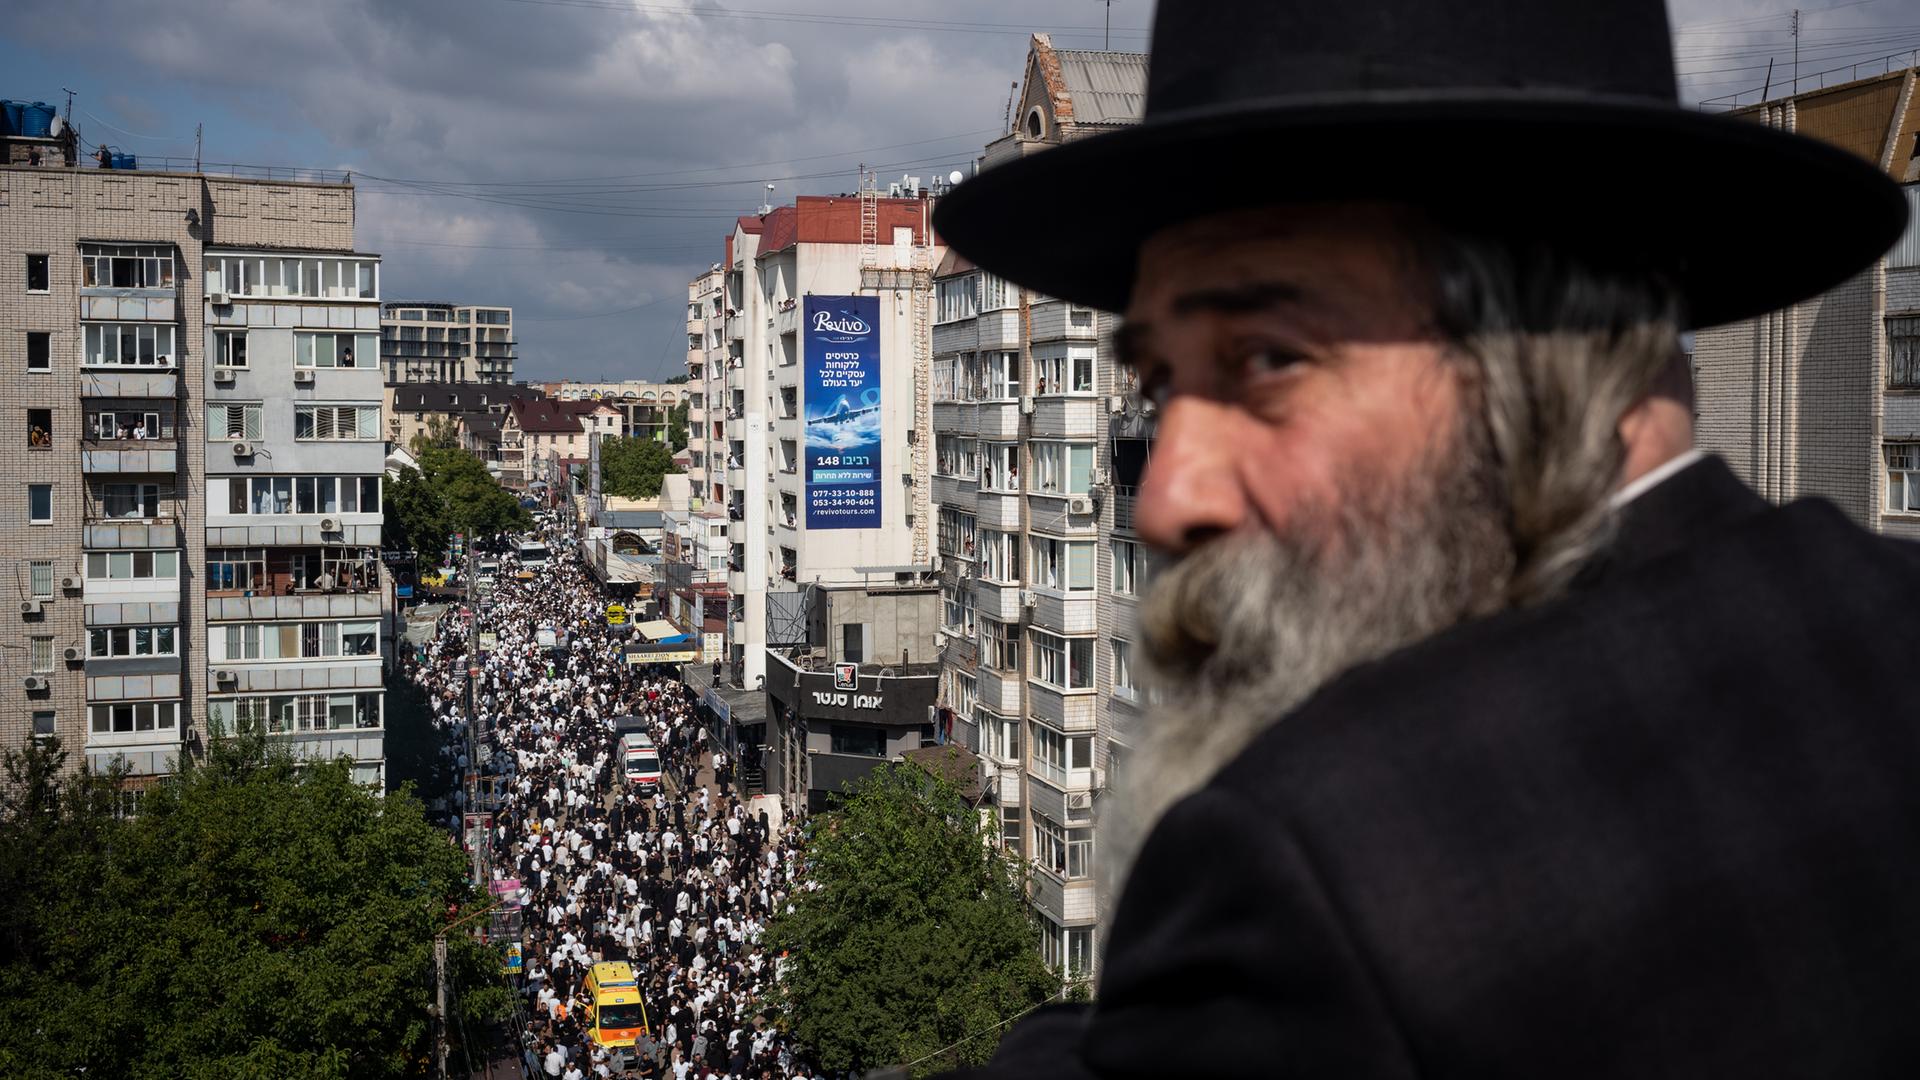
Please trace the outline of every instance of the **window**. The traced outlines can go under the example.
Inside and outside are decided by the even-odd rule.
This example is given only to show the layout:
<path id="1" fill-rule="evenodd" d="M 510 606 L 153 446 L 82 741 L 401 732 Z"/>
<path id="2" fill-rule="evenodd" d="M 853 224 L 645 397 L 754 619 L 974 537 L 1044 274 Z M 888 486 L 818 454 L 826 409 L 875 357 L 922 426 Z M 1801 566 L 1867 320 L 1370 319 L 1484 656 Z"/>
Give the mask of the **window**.
<path id="1" fill-rule="evenodd" d="M 981 752 L 987 757 L 1004 762 L 1017 762 L 1020 758 L 1019 739 L 1020 723 L 1016 720 L 983 713 L 977 718 L 981 735 Z"/>
<path id="2" fill-rule="evenodd" d="M 1092 689 L 1093 685 L 1093 638 L 1065 638 L 1037 628 L 1030 628 L 1033 650 L 1033 678 L 1060 690 Z"/>
<path id="3" fill-rule="evenodd" d="M 842 626 L 843 636 L 842 661 L 857 663 L 864 661 L 865 624 L 847 623 Z"/>
<path id="4" fill-rule="evenodd" d="M 978 278 L 974 274 L 936 282 L 937 322 L 946 323 L 974 317 L 977 313 L 975 298 Z"/>
<path id="5" fill-rule="evenodd" d="M 216 366 L 241 368 L 248 367 L 247 340 L 247 331 L 220 331 L 215 333 L 215 345 L 214 362 Z"/>
<path id="6" fill-rule="evenodd" d="M 1035 441 L 1032 444 L 1033 462 L 1033 491 L 1048 494 L 1085 494 L 1090 492 L 1094 450 L 1093 445 Z"/>
<path id="7" fill-rule="evenodd" d="M 968 718 L 973 716 L 977 698 L 977 681 L 974 676 L 954 670 L 951 690 L 952 694 L 951 700 L 953 709 L 957 715 Z"/>
<path id="8" fill-rule="evenodd" d="M 996 351 L 981 355 L 981 365 L 984 397 L 993 400 L 1003 400 L 1014 399 L 1020 397 L 1019 354 L 1015 351 Z"/>
<path id="9" fill-rule="evenodd" d="M 982 445 L 980 480 L 982 489 L 1014 493 L 1019 491 L 1019 445 L 1014 443 L 986 443 Z"/>
<path id="10" fill-rule="evenodd" d="M 1091 826 L 1065 827 L 1036 811 L 1033 815 L 1033 837 L 1032 862 L 1037 866 L 1067 880 L 1082 880 L 1091 876 L 1093 835 Z"/>
<path id="11" fill-rule="evenodd" d="M 378 428 L 380 411 L 378 406 L 303 406 L 296 406 L 295 421 L 295 438 L 301 440 L 347 440 L 366 441 L 380 438 Z"/>
<path id="12" fill-rule="evenodd" d="M 268 584 L 265 549 L 208 548 L 206 586 L 209 591 L 263 590 Z"/>
<path id="13" fill-rule="evenodd" d="M 1037 535 L 1032 538 L 1032 564 L 1030 568 L 1034 585 L 1061 590 L 1092 590 L 1095 586 L 1094 541 L 1070 541 Z"/>
<path id="14" fill-rule="evenodd" d="M 103 517 L 111 519 L 155 519 L 161 516 L 161 499 L 172 499 L 172 491 L 154 483 L 107 483 L 98 488 L 98 509 Z"/>
<path id="15" fill-rule="evenodd" d="M 87 437 L 102 440 L 172 439 L 174 433 L 171 410 L 124 408 L 98 411 L 89 414 L 86 430 Z"/>
<path id="16" fill-rule="evenodd" d="M 1035 775 L 1058 785 L 1083 784 L 1090 782 L 1092 759 L 1092 739 L 1090 735 L 1068 735 L 1048 727 L 1036 720 L 1032 726 L 1032 753 L 1031 770 Z"/>
<path id="17" fill-rule="evenodd" d="M 54 563 L 50 560 L 36 560 L 29 563 L 30 595 L 34 598 L 51 598 L 54 594 Z"/>
<path id="18" fill-rule="evenodd" d="M 50 635 L 37 635 L 30 638 L 30 670 L 34 673 L 46 673 L 55 671 L 54 638 Z"/>
<path id="19" fill-rule="evenodd" d="M 981 290 L 980 311 L 990 311 L 1017 307 L 1019 293 L 1017 287 L 998 277 L 982 273 L 981 278 Z"/>
<path id="20" fill-rule="evenodd" d="M 172 731 L 176 728 L 178 703 L 170 701 L 157 702 L 124 702 L 89 706 L 90 727 L 92 734 L 121 734 Z"/>
<path id="21" fill-rule="evenodd" d="M 970 388 L 967 382 L 967 374 L 962 357 L 956 356 L 934 361 L 933 401 L 962 401 L 971 400 Z"/>
<path id="22" fill-rule="evenodd" d="M 1095 351 L 1093 347 L 1078 345 L 1053 345 L 1035 349 L 1036 394 L 1092 393 L 1094 387 L 1093 374 Z"/>
<path id="23" fill-rule="evenodd" d="M 84 327 L 84 343 L 83 364 L 90 366 L 171 368 L 175 366 L 175 326 L 163 323 L 86 323 Z"/>
<path id="24" fill-rule="evenodd" d="M 985 618 L 979 618 L 982 643 L 982 663 L 991 669 L 1005 673 L 1018 674 L 1020 670 L 1020 639 L 1018 626 Z"/>
<path id="25" fill-rule="evenodd" d="M 972 590 L 968 585 L 949 583 L 942 586 L 943 606 L 943 628 L 971 638 L 973 632 L 976 607 Z"/>
<path id="26" fill-rule="evenodd" d="M 222 441 L 234 439 L 259 440 L 262 436 L 262 405 L 257 403 L 221 403 L 209 406 L 207 428 L 209 441 Z"/>
<path id="27" fill-rule="evenodd" d="M 1065 944 L 1066 975 L 1071 978 L 1083 978 L 1092 975 L 1093 951 L 1093 928 L 1089 927 L 1065 928 Z"/>
<path id="28" fill-rule="evenodd" d="M 131 657 L 176 656 L 176 626 L 124 626 L 91 628 L 88 632 L 88 656 L 93 659 Z"/>
<path id="29" fill-rule="evenodd" d="M 171 245 L 90 245 L 81 246 L 83 286 L 107 288 L 172 288 L 174 284 L 174 250 Z"/>
<path id="30" fill-rule="evenodd" d="M 26 254 L 26 288 L 28 292 L 44 293 L 50 291 L 50 281 L 49 258 L 48 254 Z"/>
<path id="31" fill-rule="evenodd" d="M 228 624 L 214 627 L 208 637 L 215 660 L 238 661 L 368 657 L 378 656 L 378 623 L 370 621 L 319 621 L 313 622 Z"/>
<path id="32" fill-rule="evenodd" d="M 1920 443 L 1887 443 L 1884 449 L 1888 473 L 1886 509 L 1892 512 L 1920 513 Z"/>
<path id="33" fill-rule="evenodd" d="M 973 514 L 942 507 L 939 512 L 937 527 L 938 549 L 941 554 L 958 559 L 970 560 L 975 556 L 976 538 L 976 518 Z"/>
<path id="34" fill-rule="evenodd" d="M 1116 638 L 1111 641 L 1113 668 L 1112 680 L 1113 690 L 1129 697 L 1137 696 L 1137 689 L 1135 685 L 1131 642 Z"/>
<path id="35" fill-rule="evenodd" d="M 211 292 L 224 292 L 241 297 L 301 297 L 319 299 L 378 299 L 378 263 L 368 260 L 332 257 L 304 256 L 229 255 L 207 259 L 206 288 Z M 417 312 L 402 312 L 400 318 L 419 319 Z M 444 312 L 436 312 L 436 321 L 446 321 Z"/>
<path id="36" fill-rule="evenodd" d="M 1114 540 L 1110 545 L 1113 560 L 1111 589 L 1114 594 L 1121 595 L 1138 595 L 1142 566 L 1142 557 L 1137 542 Z"/>
<path id="37" fill-rule="evenodd" d="M 89 581 L 167 579 L 178 578 L 178 552 L 169 550 L 152 551 L 88 552 L 86 558 L 86 575 Z"/>
<path id="38" fill-rule="evenodd" d="M 936 471 L 942 475 L 973 480 L 978 474 L 978 441 L 972 438 L 941 434 L 936 436 Z"/>
<path id="39" fill-rule="evenodd" d="M 52 484 L 28 484 L 29 524 L 50 524 L 52 520 Z"/>
<path id="40" fill-rule="evenodd" d="M 1002 584 L 1018 584 L 1020 577 L 1020 537 L 1016 534 L 984 529 L 979 532 L 978 546 L 980 574 L 983 579 Z"/>
<path id="41" fill-rule="evenodd" d="M 228 513 L 238 515 L 368 513 L 379 513 L 379 476 L 256 476 L 251 478 L 233 477 L 228 479 Z"/>
<path id="42" fill-rule="evenodd" d="M 835 724 L 830 726 L 831 753 L 878 757 L 886 757 L 886 741 L 884 729 Z"/>
<path id="43" fill-rule="evenodd" d="M 49 332 L 30 331 L 26 333 L 26 370 L 30 372 L 43 372 L 52 370 L 50 359 L 51 353 L 50 340 L 51 336 Z"/>
<path id="44" fill-rule="evenodd" d="M 52 444 L 53 418 L 52 409 L 26 409 L 27 447 L 32 450 L 51 450 Z"/>
<path id="45" fill-rule="evenodd" d="M 379 339 L 377 334 L 363 333 L 297 332 L 295 336 L 295 367 L 300 368 L 373 368 L 378 365 Z"/>
<path id="46" fill-rule="evenodd" d="M 33 710 L 32 715 L 32 734 L 35 739 L 45 739 L 52 738 L 56 733 L 56 714 L 54 710 Z"/>

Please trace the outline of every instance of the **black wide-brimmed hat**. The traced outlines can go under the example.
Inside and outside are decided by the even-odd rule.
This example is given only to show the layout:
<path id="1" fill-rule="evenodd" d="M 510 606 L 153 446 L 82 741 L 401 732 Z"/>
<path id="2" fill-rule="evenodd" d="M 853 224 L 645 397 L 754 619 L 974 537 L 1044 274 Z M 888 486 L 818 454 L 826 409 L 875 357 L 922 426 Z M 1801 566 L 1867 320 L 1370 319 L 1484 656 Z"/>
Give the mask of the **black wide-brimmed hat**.
<path id="1" fill-rule="evenodd" d="M 1167 226 L 1228 209 L 1325 201 L 1384 200 L 1434 208 L 1450 221 L 1481 224 L 1498 235 L 1544 241 L 1611 267 L 1663 273 L 1682 291 L 1694 327 L 1748 318 L 1824 291 L 1867 267 L 1897 239 L 1908 217 L 1903 193 L 1876 165 L 1840 149 L 1748 119 L 1690 111 L 1677 104 L 1666 11 L 1661 0 L 1161 0 L 1155 17 L 1145 116 L 1138 126 L 1073 142 L 988 169 L 944 197 L 934 219 L 943 240 L 982 268 L 1049 295 L 1111 310 L 1125 308 L 1142 242 Z"/>

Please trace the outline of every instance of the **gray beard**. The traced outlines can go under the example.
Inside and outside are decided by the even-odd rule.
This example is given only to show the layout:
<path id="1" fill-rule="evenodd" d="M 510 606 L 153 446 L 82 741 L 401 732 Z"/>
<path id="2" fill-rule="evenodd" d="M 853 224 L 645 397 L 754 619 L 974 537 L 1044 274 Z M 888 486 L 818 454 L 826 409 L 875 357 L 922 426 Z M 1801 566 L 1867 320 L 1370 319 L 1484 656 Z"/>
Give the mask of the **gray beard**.
<path id="1" fill-rule="evenodd" d="M 1098 822 L 1100 886 L 1113 902 L 1151 828 L 1174 803 L 1200 788 L 1259 735 L 1340 673 L 1503 605 L 1515 561 L 1491 453 L 1481 450 L 1485 440 L 1472 436 L 1436 451 L 1426 469 L 1393 487 L 1375 477 L 1347 476 L 1340 489 L 1351 494 L 1339 510 L 1321 509 L 1298 516 L 1285 535 L 1251 530 L 1216 539 L 1156 575 L 1139 615 L 1147 680 L 1162 703 L 1150 709 L 1135 746 L 1115 768 L 1113 791 L 1101 802 Z"/>

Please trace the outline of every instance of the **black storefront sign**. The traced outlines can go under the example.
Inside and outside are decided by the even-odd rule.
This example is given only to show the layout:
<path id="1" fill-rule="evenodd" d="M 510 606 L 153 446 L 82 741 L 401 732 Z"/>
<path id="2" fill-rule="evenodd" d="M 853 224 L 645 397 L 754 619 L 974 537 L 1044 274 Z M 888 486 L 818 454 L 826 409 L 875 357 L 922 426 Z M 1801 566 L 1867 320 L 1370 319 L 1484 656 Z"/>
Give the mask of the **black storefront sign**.
<path id="1" fill-rule="evenodd" d="M 939 680 L 936 674 L 890 677 L 864 673 L 858 676 L 852 689 L 836 688 L 833 671 L 805 672 L 777 662 L 768 665 L 767 690 L 797 716 L 817 724 L 824 722 L 848 722 L 894 726 L 918 726 L 928 723 L 928 710 L 936 700 Z"/>

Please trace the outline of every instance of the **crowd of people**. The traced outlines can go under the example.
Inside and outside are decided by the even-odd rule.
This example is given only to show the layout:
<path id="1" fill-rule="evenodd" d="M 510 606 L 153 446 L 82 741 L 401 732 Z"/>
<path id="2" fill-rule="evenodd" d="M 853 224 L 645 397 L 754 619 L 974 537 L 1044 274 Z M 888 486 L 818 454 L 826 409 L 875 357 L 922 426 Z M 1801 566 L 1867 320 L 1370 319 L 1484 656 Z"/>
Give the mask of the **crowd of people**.
<path id="1" fill-rule="evenodd" d="M 631 668 L 624 657 L 624 628 L 607 626 L 603 593 L 584 567 L 568 522 L 544 527 L 551 560 L 523 581 L 511 553 L 504 554 L 497 583 L 476 613 L 476 631 L 494 634 L 483 659 L 473 660 L 466 621 L 453 611 L 408 670 L 425 690 L 454 766 L 464 773 L 468 741 L 466 672 L 476 666 L 471 722 L 495 796 L 489 860 L 495 890 L 521 905 L 526 1064 L 531 1075 L 566 1080 L 626 1076 L 689 1080 L 811 1077 L 807 1063 L 763 1009 L 778 965 L 762 945 L 763 930 L 800 879 L 805 825 L 799 817 L 750 809 L 726 784 L 730 762 L 697 715 L 695 697 L 670 668 Z M 611 1052 L 591 1039 L 584 981 L 594 963 L 630 961 L 639 983 L 650 1031 L 630 1055 Z M 624 782 L 614 720 L 643 718 L 659 749 L 662 781 L 652 792 Z"/>

